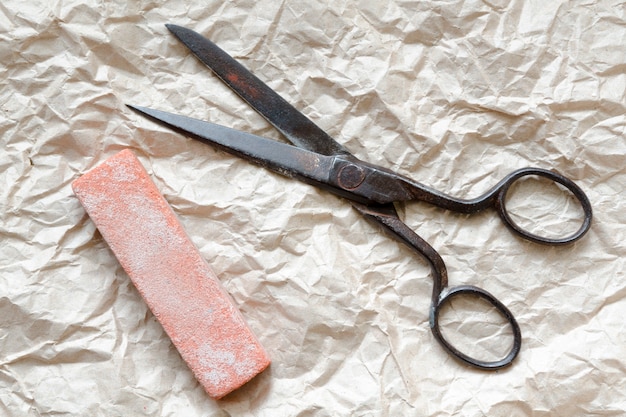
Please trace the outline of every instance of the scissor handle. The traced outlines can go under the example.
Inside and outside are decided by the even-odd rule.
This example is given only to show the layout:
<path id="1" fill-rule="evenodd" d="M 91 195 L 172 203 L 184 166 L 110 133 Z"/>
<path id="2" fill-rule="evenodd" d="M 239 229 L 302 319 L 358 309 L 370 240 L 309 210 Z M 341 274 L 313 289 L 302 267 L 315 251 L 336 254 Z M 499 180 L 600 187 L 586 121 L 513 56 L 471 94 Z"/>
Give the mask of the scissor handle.
<path id="1" fill-rule="evenodd" d="M 489 292 L 478 287 L 467 285 L 444 288 L 438 297 L 434 298 L 431 306 L 430 315 L 430 325 L 433 335 L 446 350 L 458 359 L 467 364 L 486 370 L 496 370 L 508 366 L 516 358 L 520 351 L 522 342 L 521 331 L 519 326 L 513 315 L 507 307 Z M 443 336 L 439 322 L 440 313 L 443 307 L 449 303 L 453 298 L 466 295 L 478 297 L 486 301 L 494 307 L 507 321 L 513 333 L 513 343 L 511 349 L 503 358 L 492 361 L 488 361 L 474 358 L 462 352 L 453 345 Z"/>
<path id="2" fill-rule="evenodd" d="M 571 180 L 555 172 L 544 169 L 531 167 L 516 170 L 509 174 L 483 195 L 470 199 L 462 199 L 451 196 L 402 176 L 396 174 L 385 172 L 381 174 L 393 178 L 385 183 L 381 181 L 382 186 L 376 190 L 390 201 L 400 201 L 421 200 L 446 209 L 467 214 L 475 213 L 491 207 L 496 209 L 506 226 L 515 233 L 524 238 L 538 243 L 560 245 L 571 243 L 581 238 L 590 228 L 592 216 L 592 209 L 588 198 L 581 188 Z M 506 205 L 508 192 L 513 184 L 522 178 L 528 176 L 537 176 L 545 178 L 562 185 L 573 194 L 578 201 L 584 213 L 584 218 L 580 227 L 576 232 L 564 237 L 552 238 L 539 235 L 524 229 L 515 222 L 509 213 Z M 390 190 L 385 194 L 386 190 Z"/>
<path id="3" fill-rule="evenodd" d="M 556 245 L 561 245 L 571 243 L 579 239 L 588 231 L 591 224 L 592 214 L 592 210 L 590 202 L 588 198 L 581 188 L 569 179 L 555 172 L 539 168 L 523 168 L 513 172 L 506 177 L 491 191 L 497 191 L 497 197 L 494 203 L 494 206 L 505 224 L 510 230 L 524 238 L 537 243 Z M 579 229 L 575 232 L 568 236 L 557 238 L 551 238 L 538 235 L 528 231 L 521 227 L 513 220 L 508 211 L 506 204 L 508 192 L 513 184 L 520 179 L 528 176 L 539 176 L 553 181 L 560 184 L 570 191 L 577 199 L 584 213 L 584 219 Z"/>
<path id="4" fill-rule="evenodd" d="M 486 370 L 496 370 L 510 365 L 517 356 L 521 348 L 521 333 L 520 328 L 513 315 L 504 304 L 488 292 L 478 287 L 464 285 L 447 288 L 447 271 L 444 261 L 435 249 L 404 223 L 400 219 L 393 205 L 389 204 L 377 206 L 368 206 L 353 202 L 353 206 L 367 218 L 379 224 L 387 232 L 405 244 L 415 252 L 425 257 L 432 269 L 433 277 L 433 288 L 430 312 L 430 326 L 435 339 L 453 356 L 465 363 Z M 492 361 L 485 361 L 471 357 L 453 346 L 442 334 L 439 322 L 441 309 L 454 298 L 463 295 L 471 295 L 476 296 L 490 303 L 501 314 L 505 317 L 513 333 L 513 344 L 511 349 L 503 358 Z"/>

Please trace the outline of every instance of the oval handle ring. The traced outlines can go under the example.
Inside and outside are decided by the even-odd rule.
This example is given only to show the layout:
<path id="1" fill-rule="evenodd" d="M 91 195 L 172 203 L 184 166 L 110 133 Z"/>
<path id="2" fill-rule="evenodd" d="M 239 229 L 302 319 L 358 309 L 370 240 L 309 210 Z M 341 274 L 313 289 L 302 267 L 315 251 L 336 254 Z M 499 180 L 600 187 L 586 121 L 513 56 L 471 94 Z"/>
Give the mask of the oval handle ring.
<path id="1" fill-rule="evenodd" d="M 491 294 L 483 289 L 469 285 L 463 285 L 444 289 L 440 295 L 436 303 L 431 306 L 431 311 L 430 324 L 432 333 L 438 341 L 447 351 L 458 359 L 467 364 L 486 370 L 496 370 L 510 365 L 520 352 L 522 343 L 521 330 L 516 320 L 513 315 L 506 306 Z M 492 361 L 487 361 L 474 358 L 462 352 L 450 343 L 442 334 L 439 322 L 439 315 L 442 307 L 454 298 L 463 295 L 470 295 L 479 297 L 486 301 L 498 310 L 501 315 L 506 318 L 513 334 L 513 343 L 511 349 L 503 358 Z"/>
<path id="2" fill-rule="evenodd" d="M 591 204 L 588 198 L 581 188 L 569 179 L 555 172 L 538 168 L 523 168 L 512 173 L 507 176 L 500 189 L 496 200 L 495 207 L 502 219 L 509 229 L 528 240 L 538 243 L 554 245 L 562 245 L 571 243 L 581 238 L 589 229 L 591 224 L 592 214 Z M 553 181 L 562 185 L 575 196 L 583 210 L 584 216 L 583 222 L 578 230 L 571 235 L 560 238 L 549 238 L 532 233 L 524 229 L 517 224 L 508 213 L 506 206 L 506 198 L 511 185 L 521 178 L 532 175 L 543 177 Z"/>

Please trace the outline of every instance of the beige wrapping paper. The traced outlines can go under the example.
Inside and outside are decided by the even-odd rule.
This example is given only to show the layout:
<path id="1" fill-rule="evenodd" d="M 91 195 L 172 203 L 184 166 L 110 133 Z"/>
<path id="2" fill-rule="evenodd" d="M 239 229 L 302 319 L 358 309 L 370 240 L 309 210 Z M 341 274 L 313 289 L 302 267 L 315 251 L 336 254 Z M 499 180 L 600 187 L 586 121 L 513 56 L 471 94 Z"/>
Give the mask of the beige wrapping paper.
<path id="1" fill-rule="evenodd" d="M 0 415 L 5 416 L 371 416 L 617 416 L 626 414 L 626 280 L 625 271 L 626 211 L 626 3 L 622 1 L 313 1 L 31 1 L 5 0 L 0 7 L 0 356 Z M 365 221 L 348 203 L 325 192 L 272 173 L 164 129 L 125 108 L 126 103 L 149 106 L 207 120 L 279 140 L 280 135 L 205 68 L 164 27 L 165 22 L 188 27 L 210 37 L 360 158 L 392 168 L 428 185 L 460 197 L 477 196 L 513 169 L 530 166 L 554 169 L 573 179 L 587 192 L 595 211 L 592 229 L 578 244 L 556 248 L 537 245 L 512 236 L 492 211 L 470 216 L 456 215 L 419 203 L 400 206 L 404 220 L 440 252 L 448 266 L 451 284 L 473 284 L 491 291 L 513 311 L 523 331 L 523 351 L 512 367 L 491 374 L 459 365 L 434 341 L 427 323 L 432 279 L 427 263 Z M 131 148 L 139 157 L 273 359 L 272 368 L 223 401 L 211 401 L 193 377 L 70 190 L 71 181 L 122 148 Z M 576 208 L 561 197 L 541 198 L 551 187 L 540 182 L 514 200 L 519 209 L 551 224 L 577 217 Z M 481 342 L 499 348 L 490 313 L 471 312 L 462 302 L 448 314 L 447 326 L 464 326 L 471 335 L 489 330 Z"/>

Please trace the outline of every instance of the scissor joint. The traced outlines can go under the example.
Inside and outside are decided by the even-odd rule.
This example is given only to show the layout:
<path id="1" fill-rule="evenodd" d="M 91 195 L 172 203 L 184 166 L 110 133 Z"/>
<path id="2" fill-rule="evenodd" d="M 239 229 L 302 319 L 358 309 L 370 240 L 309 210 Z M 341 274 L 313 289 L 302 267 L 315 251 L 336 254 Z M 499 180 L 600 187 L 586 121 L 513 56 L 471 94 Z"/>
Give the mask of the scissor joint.
<path id="1" fill-rule="evenodd" d="M 349 163 L 340 168 L 338 175 L 338 181 L 341 187 L 347 190 L 351 190 L 361 185 L 365 178 L 366 174 L 365 170 L 361 167 L 355 164 Z"/>

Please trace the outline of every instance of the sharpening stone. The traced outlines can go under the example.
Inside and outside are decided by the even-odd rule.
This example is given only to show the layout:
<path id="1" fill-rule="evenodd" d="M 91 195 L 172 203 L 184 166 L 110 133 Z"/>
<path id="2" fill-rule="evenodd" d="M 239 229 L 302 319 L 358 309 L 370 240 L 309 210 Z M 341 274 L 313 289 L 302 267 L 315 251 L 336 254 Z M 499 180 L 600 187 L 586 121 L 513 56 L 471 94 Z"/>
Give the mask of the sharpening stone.
<path id="1" fill-rule="evenodd" d="M 244 384 L 271 364 L 268 355 L 248 326 L 208 264 L 202 257 L 173 212 L 140 162 L 130 150 L 123 150 L 71 183 L 74 192 L 145 301 L 197 379 L 212 398 L 219 399 Z"/>

